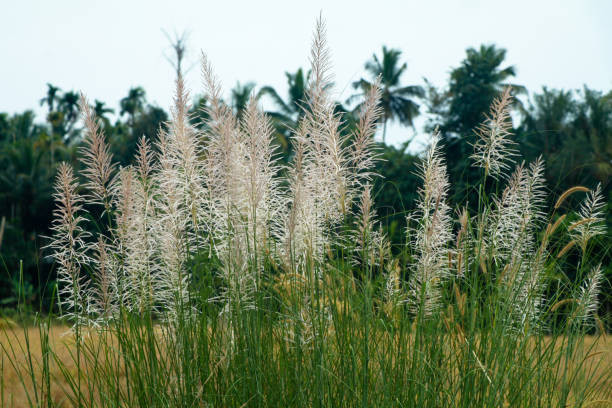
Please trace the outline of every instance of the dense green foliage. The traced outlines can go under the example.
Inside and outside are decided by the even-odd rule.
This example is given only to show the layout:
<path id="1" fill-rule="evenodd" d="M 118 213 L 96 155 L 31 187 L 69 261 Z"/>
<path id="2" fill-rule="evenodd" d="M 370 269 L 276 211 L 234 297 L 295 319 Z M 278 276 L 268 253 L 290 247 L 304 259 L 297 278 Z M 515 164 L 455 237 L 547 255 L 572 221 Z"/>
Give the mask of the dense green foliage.
<path id="1" fill-rule="evenodd" d="M 3 307 L 15 307 L 17 297 L 19 264 L 23 261 L 25 302 L 33 309 L 48 308 L 54 280 L 53 268 L 44 249 L 53 210 L 52 185 L 57 166 L 62 161 L 68 161 L 78 168 L 77 156 L 83 135 L 78 113 L 78 92 L 64 91 L 48 83 L 46 94 L 39 102 L 47 109 L 46 117 L 37 120 L 32 111 L 14 114 L 0 113 L 0 256 L 3 272 L 0 276 L 0 302 Z M 484 45 L 476 49 L 468 48 L 466 56 L 450 74 L 448 86 L 439 90 L 431 86 L 404 85 L 401 78 L 407 66 L 401 62 L 401 51 L 383 47 L 382 54 L 367 62 L 365 78 L 355 83 L 356 90 L 365 91 L 379 74 L 383 91 L 383 122 L 396 119 L 404 125 L 412 126 L 415 117 L 424 112 L 430 115 L 426 128 L 440 127 L 449 167 L 453 201 L 473 203 L 476 196 L 470 186 L 475 186 L 480 174 L 470 163 L 469 157 L 475 138 L 473 129 L 481 122 L 492 100 L 504 86 L 512 83 L 516 68 L 504 64 L 505 51 L 492 45 Z M 581 90 L 554 90 L 545 88 L 529 96 L 523 86 L 511 85 L 519 100 L 514 111 L 515 138 L 522 155 L 530 162 L 541 155 L 546 163 L 546 176 L 551 197 L 557 197 L 570 186 L 582 185 L 592 188 L 599 182 L 609 203 L 612 199 L 610 176 L 612 172 L 612 94 L 585 88 Z M 374 191 L 377 209 L 393 243 L 397 245 L 405 241 L 405 211 L 412 208 L 417 192 L 417 180 L 414 171 L 418 155 L 408 152 L 407 146 L 396 147 L 379 144 L 383 160 L 376 171 L 382 176 Z M 168 118 L 168 112 L 147 102 L 145 90 L 138 87 L 129 90 L 128 95 L 119 102 L 118 115 L 103 102 L 96 100 L 93 108 L 106 134 L 115 159 L 120 165 L 127 165 L 134 154 L 138 137 L 144 135 L 153 140 Z M 269 112 L 275 126 L 277 143 L 287 163 L 292 155 L 291 133 L 302 114 L 308 73 L 299 68 L 295 73 L 286 73 L 289 89 L 286 100 L 268 85 L 258 89 L 251 83 L 236 86 L 228 103 L 239 116 L 251 92 L 274 103 L 276 110 Z M 608 212 L 608 233 L 596 245 L 606 268 L 601 314 L 608 323 L 612 305 L 610 297 L 610 235 L 612 220 Z M 361 94 L 357 94 L 344 104 L 338 102 L 337 107 L 349 129 L 355 122 L 354 112 L 362 100 Z M 193 104 L 193 121 L 198 124 L 205 114 L 198 108 L 207 102 L 200 97 Z"/>

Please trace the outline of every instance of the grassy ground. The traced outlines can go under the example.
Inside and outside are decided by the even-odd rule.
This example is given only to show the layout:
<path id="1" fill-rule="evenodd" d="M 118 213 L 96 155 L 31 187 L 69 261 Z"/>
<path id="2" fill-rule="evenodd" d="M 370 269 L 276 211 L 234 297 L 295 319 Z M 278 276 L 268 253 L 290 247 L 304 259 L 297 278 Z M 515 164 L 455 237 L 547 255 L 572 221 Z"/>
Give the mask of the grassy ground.
<path id="1" fill-rule="evenodd" d="M 16 371 L 15 367 L 26 367 L 31 363 L 38 379 L 42 378 L 41 374 L 42 370 L 41 364 L 42 358 L 40 330 L 36 326 L 25 329 L 18 327 L 12 327 L 5 330 L 0 337 L 0 343 L 3 349 L 15 351 L 16 359 L 12 359 L 9 353 L 2 353 L 2 368 L 1 375 L 3 388 L 2 407 L 27 407 L 33 402 L 28 397 L 25 389 L 32 389 L 32 380 L 28 378 L 23 383 Z M 58 357 L 70 371 L 76 372 L 76 364 L 72 356 L 74 352 L 74 337 L 66 326 L 50 326 L 49 333 L 49 344 L 55 351 Z M 65 401 L 69 386 L 61 373 L 57 363 L 51 362 L 50 370 L 53 380 L 51 387 L 51 399 L 59 406 L 69 406 Z M 24 352 L 27 347 L 31 352 L 31 362 L 28 355 Z"/>
<path id="2" fill-rule="evenodd" d="M 74 385 L 69 384 L 66 379 L 66 370 L 71 378 L 75 378 L 78 370 L 75 355 L 75 338 L 69 328 L 59 325 L 55 325 L 49 328 L 49 346 L 54 352 L 54 357 L 49 361 L 48 367 L 43 367 L 43 356 L 41 350 L 41 344 L 48 340 L 41 338 L 41 331 L 36 327 L 31 327 L 24 330 L 21 326 L 5 327 L 1 330 L 0 343 L 2 347 L 0 376 L 2 388 L 1 407 L 27 407 L 36 403 L 32 399 L 32 392 L 28 393 L 25 389 L 32 389 L 32 378 L 24 379 L 17 374 L 15 367 L 33 367 L 34 381 L 40 381 L 42 370 L 48 370 L 51 378 L 50 390 L 50 398 L 56 406 L 63 407 L 74 406 L 67 397 Z M 598 365 L 596 376 L 601 376 L 604 380 L 601 389 L 603 393 L 592 399 L 591 407 L 604 406 L 612 406 L 612 376 L 609 371 L 612 361 L 612 337 L 586 337 L 584 345 L 588 348 L 593 347 L 588 358 L 591 363 Z M 108 346 L 109 340 L 105 339 L 101 342 L 96 334 L 89 333 L 86 337 L 85 343 L 95 348 L 96 344 L 104 342 Z M 123 369 L 118 369 L 115 374 L 117 383 L 125 384 Z M 52 359 L 62 360 L 60 366 Z M 30 354 L 25 353 L 25 349 L 30 349 Z M 117 343 L 115 338 L 110 344 Z"/>

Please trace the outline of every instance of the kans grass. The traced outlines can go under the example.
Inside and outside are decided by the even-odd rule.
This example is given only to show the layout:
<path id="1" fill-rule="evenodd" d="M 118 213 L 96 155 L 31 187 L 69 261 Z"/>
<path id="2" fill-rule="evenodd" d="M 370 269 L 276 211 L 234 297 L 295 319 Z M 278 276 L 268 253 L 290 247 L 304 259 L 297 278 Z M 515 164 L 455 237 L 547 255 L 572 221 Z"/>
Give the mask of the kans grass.
<path id="1" fill-rule="evenodd" d="M 203 57 L 202 77 L 207 98 L 206 121 L 200 129 L 190 125 L 188 94 L 179 72 L 171 121 L 153 145 L 143 136 L 133 166 L 118 168 L 113 162 L 103 134 L 84 97 L 80 103 L 88 133 L 81 153 L 82 179 L 66 164 L 60 165 L 55 186 L 56 211 L 50 248 L 58 268 L 57 307 L 66 326 L 56 326 L 51 317 L 37 319 L 33 327 L 2 329 L 1 401 L 3 406 L 204 407 L 282 406 L 287 407 L 373 406 L 486 407 L 606 406 L 612 404 L 610 350 L 597 311 L 603 273 L 592 243 L 605 233 L 603 218 L 606 206 L 599 186 L 571 188 L 560 197 L 547 197 L 543 180 L 544 162 L 524 163 L 513 149 L 509 108 L 512 98 L 508 88 L 497 98 L 480 128 L 472 159 L 482 178 L 470 193 L 478 200 L 474 209 L 448 200 L 449 183 L 440 138 L 434 133 L 418 170 L 422 181 L 416 210 L 408 216 L 407 242 L 393 254 L 373 208 L 372 183 L 376 182 L 377 151 L 373 138 L 380 115 L 378 83 L 365 91 L 357 127 L 350 131 L 334 108 L 324 24 L 319 20 L 313 39 L 310 80 L 302 119 L 293 136 L 294 155 L 289 166 L 280 164 L 270 122 L 253 98 L 239 119 L 221 99 L 222 90 L 207 59 Z M 568 196 L 583 197 L 580 208 L 568 208 Z M 552 279 L 562 273 L 577 279 Z M 549 213 L 546 200 L 557 200 Z M 580 261 L 563 262 L 570 254 Z"/>

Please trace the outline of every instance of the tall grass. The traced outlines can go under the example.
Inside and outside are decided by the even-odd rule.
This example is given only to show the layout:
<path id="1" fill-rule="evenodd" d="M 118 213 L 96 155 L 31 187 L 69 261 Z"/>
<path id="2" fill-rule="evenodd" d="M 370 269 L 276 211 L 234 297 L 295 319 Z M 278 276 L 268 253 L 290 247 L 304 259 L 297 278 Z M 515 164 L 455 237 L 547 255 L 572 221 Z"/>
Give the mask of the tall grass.
<path id="1" fill-rule="evenodd" d="M 603 231 L 601 190 L 576 187 L 558 199 L 552 214 L 546 213 L 546 191 L 543 181 L 544 162 L 518 163 L 512 147 L 508 89 L 497 99 L 478 133 L 473 160 L 482 170 L 482 182 L 472 189 L 478 196 L 477 210 L 448 202 L 449 183 L 439 137 L 435 134 L 418 170 L 422 179 L 417 210 L 409 216 L 408 238 L 399 255 L 393 255 L 373 209 L 372 189 L 377 157 L 373 136 L 381 113 L 377 83 L 367 94 L 356 130 L 347 131 L 335 110 L 324 24 L 318 21 L 311 52 L 311 76 L 302 119 L 293 137 L 295 155 L 289 168 L 278 160 L 270 122 L 253 99 L 239 120 L 221 100 L 222 88 L 204 56 L 202 74 L 209 103 L 203 132 L 190 125 L 187 91 L 179 74 L 171 122 L 154 147 L 143 137 L 133 166 L 116 169 L 100 128 L 83 98 L 81 103 L 88 134 L 82 158 L 86 183 L 81 187 L 69 164 L 61 165 L 56 184 L 57 209 L 51 248 L 58 266 L 58 300 L 63 319 L 72 325 L 63 346 L 50 340 L 50 321 L 38 321 L 40 345 L 32 346 L 26 328 L 23 342 L 14 331 L 4 329 L 3 366 L 9 365 L 22 385 L 29 406 L 182 406 L 222 407 L 267 406 L 389 406 L 520 407 L 591 406 L 611 401 L 609 362 L 595 351 L 603 333 L 597 322 L 597 299 L 602 273 L 588 242 Z M 580 257 L 576 282 L 551 279 L 568 267 L 562 260 L 571 250 Z M 566 212 L 564 201 L 569 194 L 586 194 L 579 212 Z M 34 349 L 40 347 L 41 362 L 34 361 Z M 2 394 L 2 403 L 11 406 L 11 397 Z"/>

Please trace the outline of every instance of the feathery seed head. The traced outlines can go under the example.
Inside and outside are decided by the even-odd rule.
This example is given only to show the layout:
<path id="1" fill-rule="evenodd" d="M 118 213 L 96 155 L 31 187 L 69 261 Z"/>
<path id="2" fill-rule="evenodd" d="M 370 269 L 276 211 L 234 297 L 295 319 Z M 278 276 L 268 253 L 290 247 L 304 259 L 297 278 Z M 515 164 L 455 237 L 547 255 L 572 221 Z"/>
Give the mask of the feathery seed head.
<path id="1" fill-rule="evenodd" d="M 380 76 L 370 88 L 367 93 L 366 99 L 362 105 L 359 119 L 359 123 L 352 142 L 351 159 L 350 166 L 352 170 L 352 185 L 361 187 L 365 180 L 369 180 L 377 161 L 378 155 L 374 138 L 378 122 L 383 112 L 380 102 L 381 97 L 380 80 Z"/>
<path id="2" fill-rule="evenodd" d="M 603 271 L 600 264 L 593 268 L 585 281 L 583 286 L 580 289 L 580 294 L 578 300 L 578 307 L 577 316 L 582 324 L 586 323 L 590 316 L 597 314 L 598 304 L 598 299 L 603 279 Z"/>
<path id="3" fill-rule="evenodd" d="M 588 243 L 593 237 L 605 234 L 606 231 L 604 209 L 607 206 L 602 193 L 601 184 L 598 184 L 596 188 L 588 193 L 578 212 L 579 220 L 570 226 L 570 232 L 573 238 L 580 246 L 583 252 L 585 251 Z"/>
<path id="4" fill-rule="evenodd" d="M 112 155 L 108 146 L 105 141 L 104 134 L 97 121 L 84 95 L 81 94 L 79 105 L 85 123 L 86 129 L 85 146 L 80 149 L 83 155 L 80 160 L 85 167 L 83 173 L 88 181 L 86 185 L 91 195 L 92 203 L 103 205 L 108 212 L 110 206 L 110 191 L 112 188 L 112 176 L 115 169 L 115 165 L 112 161 Z"/>
<path id="5" fill-rule="evenodd" d="M 476 134 L 478 139 L 474 146 L 474 153 L 470 156 L 474 161 L 476 166 L 484 168 L 486 175 L 490 175 L 495 178 L 509 170 L 509 163 L 517 153 L 515 147 L 516 143 L 509 138 L 512 136 L 512 124 L 509 112 L 509 107 L 512 101 L 511 91 L 511 87 L 506 87 L 501 96 L 495 99 L 491 106 L 491 110 L 484 121 L 476 130 Z"/>
<path id="6" fill-rule="evenodd" d="M 58 169 L 54 189 L 54 196 L 57 206 L 54 212 L 54 221 L 52 227 L 53 235 L 49 246 L 53 251 L 53 257 L 58 265 L 58 294 L 60 301 L 60 305 L 64 312 L 64 316 L 74 321 L 75 325 L 80 325 L 86 322 L 90 301 L 87 288 L 88 284 L 80 269 L 91 261 L 87 253 L 88 246 L 86 242 L 90 235 L 82 226 L 85 218 L 80 214 L 84 212 L 83 205 L 83 197 L 77 193 L 78 185 L 71 166 L 66 163 L 61 163 Z"/>
<path id="7" fill-rule="evenodd" d="M 528 327 L 537 328 L 540 323 L 539 317 L 541 310 L 543 291 L 542 284 L 545 254 L 545 248 L 536 249 L 535 242 L 536 233 L 540 228 L 544 218 L 543 210 L 546 197 L 544 185 L 544 165 L 542 159 L 538 159 L 526 168 L 524 164 L 517 166 L 500 198 L 493 197 L 494 208 L 485 230 L 484 242 L 486 249 L 497 265 L 504 265 L 504 273 L 499 278 L 508 294 L 501 298 L 508 310 L 508 323 L 511 328 L 516 329 Z"/>
<path id="8" fill-rule="evenodd" d="M 382 265 L 390 249 L 389 244 L 384 233 L 381 228 L 376 228 L 375 213 L 371 192 L 372 188 L 370 184 L 365 184 L 358 207 L 359 212 L 356 221 L 356 227 L 352 237 L 355 243 L 355 250 L 356 261 L 361 262 L 365 268 L 369 268 L 378 267 Z"/>
<path id="9" fill-rule="evenodd" d="M 451 249 L 447 246 L 452 239 L 452 220 L 450 214 L 450 209 L 446 201 L 449 185 L 446 166 L 442 157 L 439 141 L 439 134 L 435 132 L 419 171 L 423 184 L 419 191 L 419 196 L 416 213 L 411 217 L 419 222 L 416 230 L 408 230 L 411 236 L 411 244 L 415 254 L 415 262 L 409 283 L 410 293 L 408 300 L 409 305 L 413 313 L 429 317 L 437 311 L 441 305 L 440 285 L 450 274 L 449 259 L 451 255 Z"/>
<path id="10" fill-rule="evenodd" d="M 95 254 L 92 260 L 94 268 L 94 273 L 90 296 L 92 300 L 90 313 L 95 316 L 95 323 L 99 325 L 106 325 L 111 319 L 116 318 L 118 313 L 121 302 L 121 295 L 119 287 L 119 283 L 118 266 L 115 261 L 113 254 L 109 254 L 109 248 L 103 236 L 99 234 L 97 243 L 93 245 L 93 250 Z"/>
<path id="11" fill-rule="evenodd" d="M 144 185 L 148 185 L 153 168 L 153 155 L 150 144 L 147 138 L 143 135 L 139 140 L 138 144 L 138 148 L 136 160 L 137 165 L 138 175 L 141 181 Z"/>

